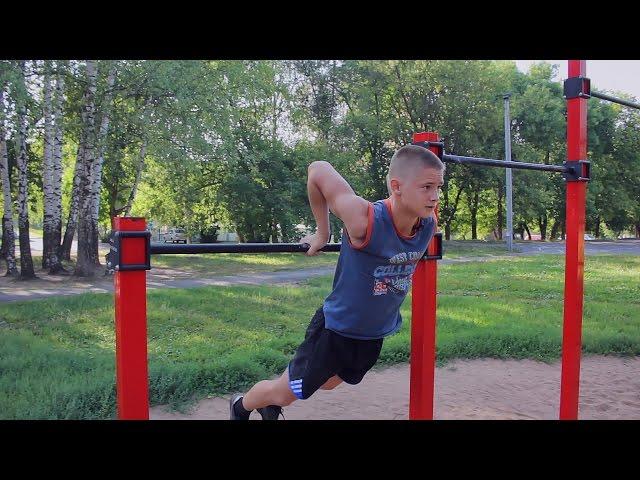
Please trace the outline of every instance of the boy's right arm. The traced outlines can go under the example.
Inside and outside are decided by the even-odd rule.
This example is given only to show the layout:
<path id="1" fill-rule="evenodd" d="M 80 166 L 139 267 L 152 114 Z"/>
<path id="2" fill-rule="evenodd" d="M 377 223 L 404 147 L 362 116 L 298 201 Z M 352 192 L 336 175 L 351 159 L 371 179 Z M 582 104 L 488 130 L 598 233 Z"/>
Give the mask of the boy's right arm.
<path id="1" fill-rule="evenodd" d="M 369 202 L 357 195 L 346 181 L 327 161 L 315 161 L 308 166 L 308 179 L 307 183 L 310 205 L 317 224 L 317 230 L 315 234 L 302 239 L 300 243 L 308 243 L 310 247 L 306 255 L 315 255 L 327 242 L 329 238 L 329 210 L 342 220 L 352 242 L 359 243 L 365 239 L 368 222 L 368 210 Z"/>

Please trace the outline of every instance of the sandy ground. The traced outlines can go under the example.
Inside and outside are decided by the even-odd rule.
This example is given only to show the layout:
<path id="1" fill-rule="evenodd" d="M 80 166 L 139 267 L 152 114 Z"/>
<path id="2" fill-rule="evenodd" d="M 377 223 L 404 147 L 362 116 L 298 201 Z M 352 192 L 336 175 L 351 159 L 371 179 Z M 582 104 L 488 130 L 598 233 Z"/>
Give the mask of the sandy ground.
<path id="1" fill-rule="evenodd" d="M 561 362 L 549 364 L 530 360 L 477 359 L 473 360 L 456 360 L 436 369 L 435 388 L 435 419 L 509 419 L 514 420 L 535 419 L 558 420 L 560 389 Z M 382 369 L 373 369 L 358 386 L 342 384 L 332 391 L 319 391 L 308 400 L 298 401 L 285 408 L 286 420 L 310 419 L 353 420 L 397 420 L 408 419 L 409 390 L 409 366 L 404 364 Z M 579 419 L 640 419 L 640 357 L 587 356 L 582 358 L 579 415 Z M 203 399 L 187 414 L 171 412 L 164 406 L 153 407 L 150 411 L 150 420 L 225 420 L 229 418 L 228 397 Z M 255 411 L 250 419 L 260 420 L 260 416 Z"/>

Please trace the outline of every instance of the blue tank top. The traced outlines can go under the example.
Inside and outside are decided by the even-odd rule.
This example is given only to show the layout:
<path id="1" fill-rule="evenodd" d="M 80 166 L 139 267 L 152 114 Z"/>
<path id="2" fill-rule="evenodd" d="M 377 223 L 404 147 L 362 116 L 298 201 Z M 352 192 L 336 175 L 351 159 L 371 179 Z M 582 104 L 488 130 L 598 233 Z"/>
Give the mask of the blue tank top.
<path id="1" fill-rule="evenodd" d="M 412 275 L 435 231 L 435 221 L 433 217 L 421 219 L 414 234 L 408 238 L 399 233 L 393 224 L 390 201 L 386 199 L 369 204 L 367 233 L 364 242 L 360 245 L 353 246 L 345 228 L 333 283 L 333 289 L 324 302 L 325 327 L 347 337 L 358 339 L 377 339 L 393 334 L 400 328 L 402 320 L 399 309 L 411 285 Z"/>

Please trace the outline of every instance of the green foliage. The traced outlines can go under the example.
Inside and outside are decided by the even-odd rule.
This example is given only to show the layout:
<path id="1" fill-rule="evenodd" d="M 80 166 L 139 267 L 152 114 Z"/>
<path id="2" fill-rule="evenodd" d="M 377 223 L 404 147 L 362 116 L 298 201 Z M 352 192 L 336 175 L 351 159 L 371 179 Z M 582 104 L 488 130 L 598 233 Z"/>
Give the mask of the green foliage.
<path id="1" fill-rule="evenodd" d="M 387 196 L 385 177 L 394 150 L 411 141 L 414 131 L 438 131 L 451 154 L 504 158 L 503 93 L 511 92 L 512 146 L 514 160 L 559 165 L 566 157 L 566 108 L 556 66 L 545 63 L 534 65 L 527 74 L 519 73 L 512 61 L 466 60 L 224 60 L 206 61 L 184 60 L 103 60 L 97 62 L 96 129 L 108 112 L 110 125 L 104 148 L 100 217 L 102 230 L 110 228 L 110 217 L 123 214 L 133 200 L 129 215 L 148 217 L 157 226 L 183 226 L 191 236 L 211 225 L 237 232 L 243 241 L 294 241 L 315 223 L 308 205 L 306 179 L 308 165 L 315 160 L 328 160 L 363 199 L 374 201 Z M 593 172 L 587 195 L 587 231 L 599 235 L 640 231 L 640 196 L 637 185 L 640 145 L 638 112 L 594 99 L 589 101 L 588 148 Z M 448 164 L 440 207 L 440 224 L 449 237 L 484 238 L 498 231 L 499 217 L 505 227 L 504 170 Z M 42 61 L 28 61 L 27 89 L 19 82 L 18 61 L 1 61 L 0 80 L 6 87 L 6 129 L 11 142 L 15 137 L 16 108 L 26 104 L 29 119 L 29 167 L 31 224 L 42 224 Z M 565 186 L 559 175 L 514 171 L 514 225 L 556 238 L 561 234 L 565 211 Z M 52 62 L 64 79 L 63 216 L 67 217 L 77 151 L 81 140 L 85 61 Z M 334 240 L 340 240 L 341 221 L 331 216 Z M 116 80 L 112 93 L 107 91 L 107 73 L 115 68 Z M 15 152 L 10 144 L 9 163 L 14 163 Z"/>

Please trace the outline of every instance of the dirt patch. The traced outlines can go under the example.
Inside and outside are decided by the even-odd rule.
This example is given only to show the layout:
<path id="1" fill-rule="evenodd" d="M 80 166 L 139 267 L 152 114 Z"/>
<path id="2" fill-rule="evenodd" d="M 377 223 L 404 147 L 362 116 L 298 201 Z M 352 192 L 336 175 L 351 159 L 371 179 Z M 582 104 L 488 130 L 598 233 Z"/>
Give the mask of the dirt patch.
<path id="1" fill-rule="evenodd" d="M 476 359 L 472 360 L 456 360 L 436 369 L 435 386 L 435 419 L 558 419 L 560 392 L 561 362 L 549 364 L 531 360 Z M 395 420 L 408 419 L 409 393 L 409 366 L 404 364 L 369 372 L 360 384 L 355 386 L 343 384 L 332 391 L 319 391 L 308 400 L 298 401 L 285 408 L 286 420 L 330 419 L 335 420 Z M 640 357 L 587 356 L 581 360 L 579 419 L 640 419 Z M 150 416 L 151 420 L 225 420 L 229 418 L 228 396 L 202 400 L 187 414 L 171 412 L 164 406 L 151 407 Z M 251 419 L 260 419 L 260 415 L 254 412 Z"/>

